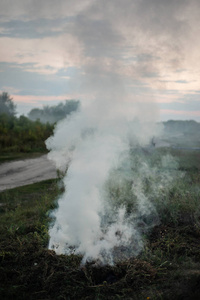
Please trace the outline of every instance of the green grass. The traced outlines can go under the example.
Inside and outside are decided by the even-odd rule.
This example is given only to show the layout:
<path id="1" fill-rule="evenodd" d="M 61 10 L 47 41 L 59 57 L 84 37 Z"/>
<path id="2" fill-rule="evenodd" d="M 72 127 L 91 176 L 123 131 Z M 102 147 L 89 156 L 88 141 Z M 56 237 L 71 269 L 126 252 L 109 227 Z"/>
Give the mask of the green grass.
<path id="1" fill-rule="evenodd" d="M 49 215 L 50 211 L 56 207 L 56 200 L 61 191 L 57 184 L 57 180 L 50 180 L 6 191 L 0 193 L 0 299 L 38 299 L 42 300 L 53 299 L 97 299 L 139 299 L 198 299 L 200 292 L 200 207 L 199 198 L 200 171 L 199 166 L 195 170 L 184 158 L 182 162 L 189 166 L 184 168 L 185 177 L 179 180 L 164 198 L 154 200 L 160 217 L 160 223 L 144 236 L 144 251 L 137 257 L 121 261 L 114 266 L 95 266 L 92 262 L 80 267 L 81 257 L 74 255 L 67 256 L 57 255 L 52 251 L 47 249 L 48 239 L 48 225 L 51 220 Z M 187 159 L 193 162 L 193 153 L 188 153 Z M 177 157 L 181 157 L 180 152 L 176 152 Z M 180 170 L 184 167 L 180 164 Z"/>

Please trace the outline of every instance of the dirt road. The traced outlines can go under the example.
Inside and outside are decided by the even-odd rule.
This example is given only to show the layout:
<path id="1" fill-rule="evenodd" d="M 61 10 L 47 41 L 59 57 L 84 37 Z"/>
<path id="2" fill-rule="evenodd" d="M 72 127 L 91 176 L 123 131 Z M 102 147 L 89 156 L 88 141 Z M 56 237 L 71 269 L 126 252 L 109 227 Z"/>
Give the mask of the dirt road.
<path id="1" fill-rule="evenodd" d="M 56 169 L 55 168 L 51 161 L 48 160 L 46 154 L 38 158 L 21 160 L 7 163 L 0 164 L 0 191 L 4 190 L 37 182 L 57 177 Z"/>

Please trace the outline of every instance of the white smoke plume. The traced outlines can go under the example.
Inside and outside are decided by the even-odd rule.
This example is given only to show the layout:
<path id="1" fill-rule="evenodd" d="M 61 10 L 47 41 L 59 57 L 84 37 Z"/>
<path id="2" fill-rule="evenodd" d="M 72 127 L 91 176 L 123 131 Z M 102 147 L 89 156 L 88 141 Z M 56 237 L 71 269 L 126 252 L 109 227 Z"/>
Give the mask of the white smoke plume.
<path id="1" fill-rule="evenodd" d="M 157 108 L 152 104 L 148 107 L 143 105 L 136 100 L 133 94 L 131 101 L 127 101 L 127 82 L 120 72 L 123 63 L 127 66 L 126 53 L 129 44 L 123 33 L 127 25 L 127 33 L 131 27 L 124 22 L 123 28 L 114 27 L 109 21 L 109 12 L 113 18 L 114 11 L 119 18 L 119 9 L 112 9 L 111 4 L 107 6 L 108 10 L 103 14 L 103 6 L 95 2 L 97 6 L 92 6 L 86 11 L 78 16 L 70 29 L 79 42 L 81 49 L 81 55 L 84 60 L 81 76 L 75 78 L 83 90 L 89 92 L 92 96 L 92 100 L 85 105 L 83 104 L 79 111 L 57 124 L 54 135 L 47 140 L 47 147 L 50 151 L 49 158 L 55 162 L 57 168 L 66 174 L 63 179 L 65 191 L 58 201 L 58 208 L 52 213 L 53 223 L 49 231 L 50 238 L 49 248 L 54 250 L 59 254 L 67 254 L 74 253 L 83 255 L 83 262 L 95 260 L 101 263 L 113 264 L 116 260 L 139 254 L 143 246 L 142 234 L 158 222 L 158 217 L 154 205 L 155 197 L 161 197 L 172 182 L 175 170 L 172 171 L 165 165 L 172 161 L 170 157 L 161 158 L 151 153 L 153 149 L 150 145 L 153 137 L 157 136 L 160 130 L 156 124 Z M 123 39 L 126 47 L 121 47 Z M 124 20 L 124 9 L 121 14 Z M 123 8 L 128 12 L 128 7 Z"/>
<path id="2" fill-rule="evenodd" d="M 49 158 L 55 161 L 57 168 L 64 172 L 68 170 L 63 180 L 65 191 L 59 200 L 57 210 L 53 212 L 54 224 L 49 230 L 50 238 L 49 247 L 59 254 L 67 254 L 74 253 L 83 255 L 83 263 L 92 260 L 97 260 L 102 263 L 112 264 L 120 258 L 136 255 L 141 251 L 143 245 L 141 234 L 159 222 L 153 202 L 155 198 L 161 196 L 168 188 L 173 179 L 169 166 L 171 157 L 154 158 L 155 163 L 152 159 L 152 149 L 149 145 L 153 135 L 155 136 L 157 128 L 152 124 L 139 121 L 127 121 L 119 115 L 112 119 L 106 117 L 106 113 L 100 118 L 87 108 L 74 115 L 70 119 L 60 122 L 56 128 L 54 136 L 47 140 L 47 145 L 50 150 Z"/>

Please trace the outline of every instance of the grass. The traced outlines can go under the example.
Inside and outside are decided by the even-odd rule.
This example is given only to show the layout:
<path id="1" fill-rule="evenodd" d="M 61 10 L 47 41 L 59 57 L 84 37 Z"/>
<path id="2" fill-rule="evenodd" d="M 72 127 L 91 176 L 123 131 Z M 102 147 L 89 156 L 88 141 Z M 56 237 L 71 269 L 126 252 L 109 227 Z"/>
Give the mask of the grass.
<path id="1" fill-rule="evenodd" d="M 59 299 L 127 299 L 189 299 L 198 299 L 200 292 L 200 222 L 199 201 L 200 167 L 197 163 L 194 169 L 194 162 L 193 153 L 184 153 L 177 149 L 176 156 L 180 158 L 180 170 L 184 169 L 185 175 L 165 197 L 155 202 L 160 216 L 160 223 L 144 236 L 145 246 L 143 252 L 137 257 L 121 261 L 114 266 L 96 266 L 92 263 L 88 263 L 84 266 L 80 266 L 81 257 L 74 255 L 67 256 L 57 255 L 52 251 L 47 249 L 48 239 L 48 225 L 50 221 L 49 212 L 56 207 L 56 200 L 61 191 L 57 184 L 57 180 L 50 180 L 6 191 L 0 193 L 0 299 L 38 299 L 42 300 Z M 196 159 L 200 158 L 200 154 L 196 152 Z"/>

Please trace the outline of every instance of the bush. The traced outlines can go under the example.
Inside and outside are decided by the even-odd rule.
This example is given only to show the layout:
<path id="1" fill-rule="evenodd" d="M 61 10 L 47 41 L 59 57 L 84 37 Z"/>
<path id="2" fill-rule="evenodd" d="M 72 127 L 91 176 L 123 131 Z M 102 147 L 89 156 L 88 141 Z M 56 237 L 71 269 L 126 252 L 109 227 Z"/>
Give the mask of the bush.
<path id="1" fill-rule="evenodd" d="M 38 121 L 32 121 L 25 117 L 26 116 L 21 116 L 18 118 L 14 116 L 5 114 L 0 114 L 0 149 L 1 153 L 16 152 L 46 152 L 46 147 L 44 141 L 52 134 L 53 130 L 53 126 L 48 123 L 44 124 Z"/>

